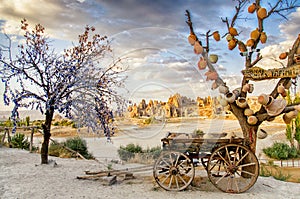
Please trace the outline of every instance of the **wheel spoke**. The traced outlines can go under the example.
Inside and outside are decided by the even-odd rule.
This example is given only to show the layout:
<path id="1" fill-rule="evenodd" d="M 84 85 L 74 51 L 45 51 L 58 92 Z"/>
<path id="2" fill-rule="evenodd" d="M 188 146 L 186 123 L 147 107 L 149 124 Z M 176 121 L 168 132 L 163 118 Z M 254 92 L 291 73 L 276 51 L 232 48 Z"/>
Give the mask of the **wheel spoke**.
<path id="1" fill-rule="evenodd" d="M 172 166 L 168 163 L 170 162 L 168 162 L 163 158 L 162 157 L 162 161 L 166 163 L 167 166 L 171 167 Z"/>
<path id="2" fill-rule="evenodd" d="M 177 155 L 177 157 L 174 165 L 175 167 L 178 163 L 180 155 Z"/>
<path id="3" fill-rule="evenodd" d="M 225 149 L 226 151 L 226 155 L 228 159 L 229 162 L 231 159 L 230 155 L 228 151 L 228 147 L 226 145 Z M 229 163 L 228 164 L 229 166 Z"/>
<path id="4" fill-rule="evenodd" d="M 218 155 L 224 162 L 224 164 L 225 162 L 228 166 L 229 164 L 228 160 L 227 162 L 226 159 L 222 156 L 220 154 L 219 152 Z"/>
<path id="5" fill-rule="evenodd" d="M 241 173 L 245 173 L 249 175 L 254 176 L 257 174 L 253 173 L 243 170 L 241 170 Z"/>
<path id="6" fill-rule="evenodd" d="M 239 192 L 239 188 L 236 178 L 234 177 L 233 179 L 235 183 L 237 191 L 238 192 Z"/>
<path id="7" fill-rule="evenodd" d="M 186 185 L 187 183 L 182 177 L 181 175 L 178 175 L 179 179 Z"/>
<path id="8" fill-rule="evenodd" d="M 244 155 L 243 156 L 237 163 L 237 165 L 249 154 L 248 150 L 247 153 Z"/>
<path id="9" fill-rule="evenodd" d="M 175 180 L 177 188 L 177 189 L 181 188 L 179 186 L 177 175 L 175 176 Z"/>
<path id="10" fill-rule="evenodd" d="M 171 175 L 171 177 L 168 187 L 171 188 L 172 183 L 173 179 L 173 175 Z"/>
<path id="11" fill-rule="evenodd" d="M 164 180 L 160 182 L 163 184 L 164 184 L 164 182 L 172 175 L 168 174 Z"/>
<path id="12" fill-rule="evenodd" d="M 234 159 L 234 164 L 236 162 L 237 154 L 238 154 L 239 146 L 236 148 Z"/>
<path id="13" fill-rule="evenodd" d="M 160 169 L 164 169 L 168 170 L 170 168 L 163 165 L 159 165 L 155 168 Z"/>
<path id="14" fill-rule="evenodd" d="M 243 167 L 244 167 L 256 165 L 256 163 L 254 161 L 253 163 L 249 163 L 241 165 L 238 166 L 242 168 Z"/>
<path id="15" fill-rule="evenodd" d="M 228 172 L 225 172 L 225 174 L 219 178 L 216 182 L 216 184 L 217 184 L 229 174 Z"/>

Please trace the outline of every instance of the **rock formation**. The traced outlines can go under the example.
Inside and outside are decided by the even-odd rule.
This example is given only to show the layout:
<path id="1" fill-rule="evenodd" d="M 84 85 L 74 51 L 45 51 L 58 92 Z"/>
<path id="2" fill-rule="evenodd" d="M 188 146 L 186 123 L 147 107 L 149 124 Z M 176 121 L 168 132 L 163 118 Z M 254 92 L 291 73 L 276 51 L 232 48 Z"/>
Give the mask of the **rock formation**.
<path id="1" fill-rule="evenodd" d="M 213 107 L 216 100 L 213 100 L 210 96 L 203 98 L 198 97 L 196 100 L 191 99 L 185 96 L 181 96 L 178 92 L 176 95 L 170 96 L 167 102 L 159 102 L 156 100 L 149 100 L 148 105 L 144 99 L 140 102 L 138 106 L 136 104 L 128 106 L 129 117 L 133 118 L 134 117 L 144 117 L 142 116 L 149 117 L 153 116 L 161 117 L 163 116 L 168 118 L 177 117 L 183 117 L 200 116 L 211 117 L 213 114 Z"/>

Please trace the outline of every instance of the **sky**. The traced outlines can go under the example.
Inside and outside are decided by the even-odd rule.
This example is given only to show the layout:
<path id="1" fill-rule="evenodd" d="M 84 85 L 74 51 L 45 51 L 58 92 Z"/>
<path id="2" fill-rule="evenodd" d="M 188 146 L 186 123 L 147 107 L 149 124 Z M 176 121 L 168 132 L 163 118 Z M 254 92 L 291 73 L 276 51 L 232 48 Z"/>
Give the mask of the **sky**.
<path id="1" fill-rule="evenodd" d="M 83 32 L 86 25 L 94 26 L 99 34 L 108 36 L 115 58 L 125 58 L 129 67 L 127 73 L 126 87 L 128 91 L 124 97 L 134 102 L 138 102 L 143 98 L 147 100 L 152 99 L 167 101 L 168 97 L 177 93 L 195 99 L 199 96 L 218 95 L 216 90 L 211 90 L 212 82 L 206 81 L 205 72 L 197 70 L 198 55 L 194 54 L 193 48 L 188 42 L 189 28 L 186 23 L 185 10 L 190 10 L 195 32 L 201 41 L 205 43 L 204 34 L 209 30 L 213 31 L 218 30 L 223 36 L 226 32 L 226 27 L 221 18 L 232 18 L 235 12 L 236 1 L 228 0 L 176 0 L 170 1 L 162 0 L 36 0 L 0 0 L 0 44 L 6 44 L 2 33 L 7 34 L 17 42 L 20 34 L 20 20 L 25 17 L 31 25 L 39 23 L 45 27 L 45 32 L 51 39 L 55 48 L 60 51 L 71 46 L 72 42 L 77 41 L 77 36 Z M 266 68 L 278 67 L 278 62 L 271 61 L 290 48 L 300 32 L 300 10 L 299 8 L 288 14 L 288 21 L 277 15 L 264 21 L 264 27 L 268 37 L 267 44 L 259 45 L 264 59 L 257 65 Z M 228 51 L 225 37 L 219 42 L 210 39 L 210 53 L 219 55 L 219 60 L 215 66 L 221 77 L 232 90 L 240 86 L 241 74 L 244 64 L 244 57 L 239 56 L 239 50 Z M 238 20 L 235 25 L 240 33 L 239 38 L 246 41 L 251 31 L 258 27 L 254 16 L 243 11 L 244 17 Z M 277 80 L 271 80 L 256 83 L 256 88 L 253 96 L 272 89 Z M 3 87 L 0 83 L 0 102 L 1 110 L 9 110 L 11 107 L 4 107 L 2 98 Z M 274 4 L 274 0 L 263 1 L 262 6 L 269 8 L 267 3 Z"/>

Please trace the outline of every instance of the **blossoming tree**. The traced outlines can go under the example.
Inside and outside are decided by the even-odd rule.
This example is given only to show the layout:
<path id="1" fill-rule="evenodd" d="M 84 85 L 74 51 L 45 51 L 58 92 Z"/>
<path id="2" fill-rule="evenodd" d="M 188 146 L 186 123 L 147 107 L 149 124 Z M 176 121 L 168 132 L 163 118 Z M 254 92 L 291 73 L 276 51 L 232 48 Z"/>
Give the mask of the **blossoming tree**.
<path id="1" fill-rule="evenodd" d="M 11 40 L 7 34 L 8 45 L 1 44 L 0 53 L 0 77 L 5 86 L 4 95 L 4 101 L 6 105 L 13 104 L 12 119 L 16 119 L 18 115 L 18 109 L 23 107 L 27 108 L 40 110 L 45 116 L 45 120 L 42 126 L 44 139 L 42 144 L 41 153 L 41 163 L 48 163 L 48 148 L 51 135 L 50 130 L 55 110 L 63 114 L 67 117 L 80 122 L 81 125 L 92 127 L 95 133 L 100 128 L 104 129 L 105 135 L 109 137 L 112 132 L 109 129 L 112 118 L 112 106 L 122 106 L 124 101 L 117 91 L 117 88 L 123 87 L 124 77 L 121 73 L 124 71 L 121 59 L 111 61 L 111 55 L 112 51 L 107 37 L 95 33 L 95 28 L 86 26 L 83 34 L 79 35 L 79 41 L 61 54 L 55 53 L 55 49 L 51 49 L 51 43 L 44 33 L 45 29 L 42 25 L 38 24 L 31 30 L 25 18 L 21 22 L 21 28 L 24 32 L 24 42 L 18 45 L 18 54 L 14 55 L 14 51 L 11 44 Z"/>

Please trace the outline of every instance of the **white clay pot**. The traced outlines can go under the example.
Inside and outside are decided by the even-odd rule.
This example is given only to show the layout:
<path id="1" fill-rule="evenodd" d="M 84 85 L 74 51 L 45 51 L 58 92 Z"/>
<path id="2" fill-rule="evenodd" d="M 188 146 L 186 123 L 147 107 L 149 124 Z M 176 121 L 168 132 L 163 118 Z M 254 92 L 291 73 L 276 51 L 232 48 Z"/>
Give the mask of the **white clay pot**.
<path id="1" fill-rule="evenodd" d="M 250 116 L 254 114 L 254 111 L 248 108 L 244 110 L 244 115 L 246 116 Z"/>
<path id="2" fill-rule="evenodd" d="M 246 98 L 242 97 L 240 97 L 236 100 L 236 104 L 241 108 L 246 108 L 248 104 L 247 105 L 247 101 Z"/>
<path id="3" fill-rule="evenodd" d="M 225 85 L 220 85 L 219 88 L 219 92 L 223 94 L 227 94 L 229 92 L 229 88 Z"/>
<path id="4" fill-rule="evenodd" d="M 236 99 L 236 95 L 233 93 L 227 93 L 225 97 L 228 103 L 233 103 Z"/>
<path id="5" fill-rule="evenodd" d="M 267 136 L 268 135 L 267 132 L 261 129 L 259 129 L 259 131 L 257 133 L 257 137 L 260 139 L 265 139 Z"/>
<path id="6" fill-rule="evenodd" d="M 255 125 L 258 121 L 257 117 L 253 116 L 249 116 L 247 119 L 248 124 L 253 125 Z"/>
<path id="7" fill-rule="evenodd" d="M 237 97 L 240 95 L 241 91 L 242 88 L 237 88 L 232 91 Z"/>
<path id="8" fill-rule="evenodd" d="M 265 107 L 267 111 L 268 115 L 272 116 L 276 116 L 280 114 L 286 106 L 287 104 L 285 100 L 283 99 L 273 99 L 272 102 L 271 102 L 266 106 Z"/>
<path id="9" fill-rule="evenodd" d="M 196 41 L 194 45 L 194 53 L 197 54 L 201 54 L 203 52 L 203 48 L 200 44 L 199 41 Z"/>
<path id="10" fill-rule="evenodd" d="M 225 99 L 223 98 L 219 100 L 220 105 L 222 105 L 224 107 L 228 105 L 228 101 Z"/>

